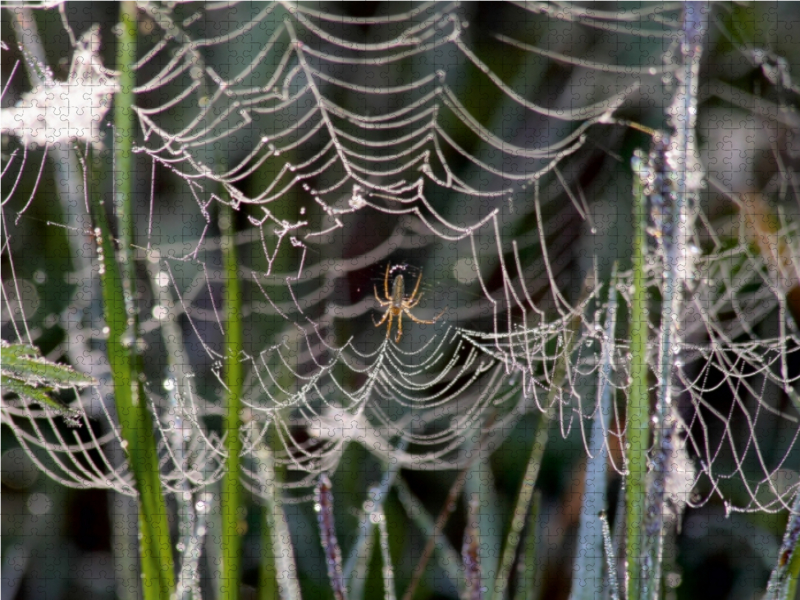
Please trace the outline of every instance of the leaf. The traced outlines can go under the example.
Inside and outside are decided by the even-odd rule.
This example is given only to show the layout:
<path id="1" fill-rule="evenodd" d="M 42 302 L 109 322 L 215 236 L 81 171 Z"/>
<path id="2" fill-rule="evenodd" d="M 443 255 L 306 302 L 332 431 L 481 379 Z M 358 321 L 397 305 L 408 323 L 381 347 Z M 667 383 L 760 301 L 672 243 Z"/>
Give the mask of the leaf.
<path id="1" fill-rule="evenodd" d="M 50 393 L 75 386 L 82 387 L 96 384 L 96 379 L 78 372 L 68 366 L 51 362 L 42 357 L 39 349 L 34 346 L 26 344 L 10 344 L 0 339 L 1 358 L 0 363 L 0 386 L 5 394 L 9 392 L 14 393 L 22 398 L 63 412 L 67 407 L 50 396 Z"/>

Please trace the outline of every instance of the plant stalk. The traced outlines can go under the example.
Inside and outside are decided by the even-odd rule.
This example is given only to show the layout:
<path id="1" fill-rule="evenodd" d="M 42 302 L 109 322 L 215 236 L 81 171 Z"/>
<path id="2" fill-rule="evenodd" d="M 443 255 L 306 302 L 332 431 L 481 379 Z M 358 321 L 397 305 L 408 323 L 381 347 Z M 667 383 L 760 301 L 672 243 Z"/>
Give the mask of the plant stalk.
<path id="1" fill-rule="evenodd" d="M 221 593 L 223 599 L 234 600 L 238 599 L 241 558 L 241 536 L 239 530 L 240 510 L 242 497 L 240 479 L 242 443 L 240 434 L 241 424 L 241 399 L 243 388 L 243 368 L 240 358 L 243 346 L 241 315 L 241 290 L 238 279 L 238 264 L 235 242 L 234 210 L 231 205 L 222 203 L 220 207 L 219 223 L 226 285 L 224 302 L 226 318 L 225 345 L 225 383 L 228 393 L 225 423 L 225 442 L 227 454 L 227 462 L 222 487 L 222 515 L 223 531 L 222 542 L 223 556 Z"/>

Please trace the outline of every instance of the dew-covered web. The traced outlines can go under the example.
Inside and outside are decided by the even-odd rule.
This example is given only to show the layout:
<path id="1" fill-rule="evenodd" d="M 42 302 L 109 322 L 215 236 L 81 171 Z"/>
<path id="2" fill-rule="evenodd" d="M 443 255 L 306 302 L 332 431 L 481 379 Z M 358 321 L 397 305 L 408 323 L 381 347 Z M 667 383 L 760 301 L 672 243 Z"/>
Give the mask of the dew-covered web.
<path id="1" fill-rule="evenodd" d="M 606 441 L 615 469 L 626 470 L 624 410 L 630 371 L 627 322 L 633 275 L 621 271 L 609 284 L 608 207 L 602 188 L 627 168 L 613 150 L 626 131 L 621 117 L 646 98 L 666 108 L 674 85 L 680 5 L 661 5 L 611 13 L 552 3 L 507 4 L 497 21 L 469 6 L 439 2 L 363 18 L 322 12 L 305 3 L 141 3 L 135 110 L 141 135 L 136 141 L 139 214 L 136 245 L 142 347 L 148 349 L 148 395 L 158 419 L 164 481 L 171 490 L 198 489 L 222 477 L 225 452 L 218 429 L 223 413 L 224 276 L 217 218 L 221 203 L 235 208 L 247 375 L 244 403 L 246 483 L 259 492 L 254 457 L 266 443 L 286 472 L 285 486 L 303 491 L 319 472 L 334 470 L 351 442 L 405 468 L 436 469 L 465 466 L 476 447 L 496 448 L 527 411 L 547 411 L 558 418 L 562 433 L 587 435 L 599 407 L 598 388 L 611 384 L 615 407 Z M 780 509 L 796 483 L 781 480 L 797 464 L 797 333 L 786 297 L 798 280 L 796 221 L 783 213 L 765 230 L 744 201 L 722 218 L 703 202 L 695 208 L 691 270 L 686 277 L 675 399 L 697 502 L 717 494 L 744 508 Z M 106 486 L 134 494 L 120 453 L 107 366 L 95 278 L 99 267 L 88 218 L 69 216 L 49 228 L 66 228 L 76 250 L 69 306 L 55 319 L 66 332 L 59 350 L 102 382 L 74 395 L 84 428 L 63 430 L 51 412 L 4 399 L 3 419 L 46 470 L 70 485 Z M 108 129 L 104 109 L 88 116 L 91 134 L 15 135 L 15 123 L 38 106 L 19 84 L 26 62 L 46 74 L 39 98 L 56 86 L 84 85 L 86 55 L 106 85 L 96 97 L 98 107 L 115 92 L 115 74 L 100 63 L 100 46 L 63 6 L 50 12 L 72 40 L 74 66 L 64 84 L 32 56 L 19 57 L 17 70 L 4 79 L 4 99 L 17 92 L 18 108 L 4 111 L 3 130 L 13 134 L 3 148 L 3 252 L 13 268 L 37 195 L 18 183 L 60 152 L 74 155 L 72 206 L 83 217 L 94 173 Z M 4 278 L 3 336 L 34 342 L 26 280 L 7 269 Z M 660 290 L 662 277 L 657 235 L 651 232 L 650 288 Z M 605 326 L 616 304 L 617 332 L 608 337 Z M 50 102 L 45 131 L 61 109 Z M 112 33 L 95 30 L 103 44 L 112 44 Z M 652 318 L 650 335 L 657 340 L 661 321 Z"/>

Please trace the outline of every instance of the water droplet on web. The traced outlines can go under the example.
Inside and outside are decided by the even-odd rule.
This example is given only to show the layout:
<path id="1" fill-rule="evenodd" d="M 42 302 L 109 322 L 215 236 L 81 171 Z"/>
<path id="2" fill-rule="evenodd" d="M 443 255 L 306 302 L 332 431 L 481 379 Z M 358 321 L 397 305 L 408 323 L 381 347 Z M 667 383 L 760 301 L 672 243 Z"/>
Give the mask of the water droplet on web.
<path id="1" fill-rule="evenodd" d="M 212 496 L 208 493 L 204 493 L 195 505 L 195 509 L 198 514 L 204 515 L 209 513 L 212 505 Z"/>

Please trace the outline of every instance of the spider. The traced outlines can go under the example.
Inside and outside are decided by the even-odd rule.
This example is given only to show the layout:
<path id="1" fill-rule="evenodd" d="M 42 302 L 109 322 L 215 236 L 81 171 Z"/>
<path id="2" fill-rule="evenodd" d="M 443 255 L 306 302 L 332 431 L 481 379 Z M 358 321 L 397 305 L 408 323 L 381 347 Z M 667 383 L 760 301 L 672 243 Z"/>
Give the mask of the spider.
<path id="1" fill-rule="evenodd" d="M 445 313 L 446 308 L 431 320 L 422 320 L 411 314 L 410 310 L 419 304 L 423 293 L 417 295 L 421 280 L 422 272 L 418 277 L 414 290 L 408 298 L 404 297 L 404 278 L 402 274 L 394 278 L 391 296 L 389 292 L 388 282 L 390 269 L 390 264 L 387 265 L 384 281 L 384 288 L 385 300 L 381 300 L 378 294 L 377 289 L 374 285 L 375 297 L 382 307 L 388 307 L 382 319 L 375 324 L 376 328 L 382 325 L 388 320 L 386 339 L 390 336 L 393 320 L 396 316 L 398 329 L 395 341 L 399 342 L 402 335 L 402 319 L 404 312 L 413 322 L 424 324 L 433 324 Z"/>

